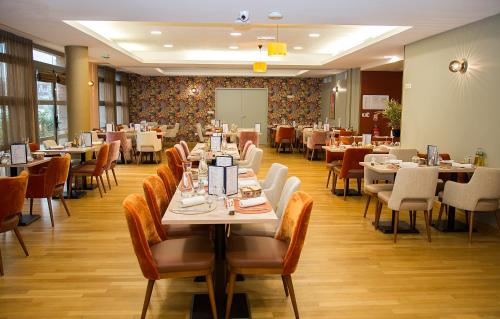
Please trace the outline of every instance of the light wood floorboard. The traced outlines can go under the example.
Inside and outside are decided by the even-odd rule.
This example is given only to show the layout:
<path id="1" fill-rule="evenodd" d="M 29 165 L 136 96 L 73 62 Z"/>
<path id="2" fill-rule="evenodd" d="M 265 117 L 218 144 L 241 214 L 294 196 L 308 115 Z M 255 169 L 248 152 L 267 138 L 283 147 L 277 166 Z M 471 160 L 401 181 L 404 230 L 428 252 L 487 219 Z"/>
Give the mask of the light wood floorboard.
<path id="1" fill-rule="evenodd" d="M 500 236 L 498 230 L 480 227 L 472 245 L 468 245 L 466 233 L 445 234 L 432 230 L 432 244 L 426 241 L 422 214 L 418 214 L 417 227 L 423 232 L 413 235 L 399 235 L 397 244 L 392 243 L 392 236 L 375 231 L 372 225 L 374 205 L 371 206 L 367 219 L 362 218 L 366 197 L 351 197 L 345 201 L 332 195 L 325 185 L 327 172 L 323 161 L 308 161 L 300 154 L 277 154 L 273 149 L 265 149 L 261 178 L 273 162 L 280 162 L 290 167 L 289 175 L 296 175 L 303 181 L 302 190 L 311 194 L 314 200 L 313 211 L 305 245 L 298 269 L 293 278 L 301 318 L 500 318 Z M 42 214 L 42 219 L 29 226 L 20 229 L 30 253 L 26 258 L 12 233 L 0 234 L 0 244 L 6 276 L 0 277 L 0 318 L 139 318 L 147 282 L 142 276 L 132 248 L 121 204 L 126 195 L 137 192 L 142 194 L 142 178 L 156 171 L 156 165 L 118 165 L 117 172 L 119 186 L 115 186 L 100 199 L 98 189 L 88 192 L 86 198 L 68 201 L 72 217 L 67 217 L 61 204 L 54 200 L 55 229 L 51 229 L 47 203 L 35 200 L 34 212 Z M 236 283 L 235 292 L 248 292 L 254 318 L 293 318 L 293 310 L 289 299 L 285 299 L 280 276 L 248 277 L 246 281 Z M 148 318 L 184 318 L 188 316 L 192 293 L 206 291 L 205 283 L 195 283 L 189 279 L 159 281 L 155 287 L 148 312 Z M 384 209 L 383 218 L 389 218 L 389 212 Z M 407 214 L 402 214 L 402 220 L 408 220 Z M 30 208 L 26 203 L 25 212 Z"/>

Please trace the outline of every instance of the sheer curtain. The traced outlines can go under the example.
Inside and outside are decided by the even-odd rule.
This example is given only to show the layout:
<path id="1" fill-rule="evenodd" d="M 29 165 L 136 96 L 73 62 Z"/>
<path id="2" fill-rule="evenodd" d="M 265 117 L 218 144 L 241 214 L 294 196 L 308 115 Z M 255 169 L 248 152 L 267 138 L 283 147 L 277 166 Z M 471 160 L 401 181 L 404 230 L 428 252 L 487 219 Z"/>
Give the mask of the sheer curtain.
<path id="1" fill-rule="evenodd" d="M 123 115 L 123 124 L 129 124 L 129 103 L 128 94 L 129 82 L 128 75 L 127 73 L 123 73 L 122 72 L 120 81 L 121 83 L 121 88 L 120 92 L 121 96 L 122 111 Z"/>
<path id="2" fill-rule="evenodd" d="M 106 119 L 106 123 L 116 123 L 116 113 L 115 109 L 116 105 L 115 95 L 116 85 L 115 79 L 116 73 L 114 69 L 110 68 L 104 68 L 104 74 L 103 93 L 105 108 Z"/>
<path id="3" fill-rule="evenodd" d="M 35 79 L 33 63 L 33 46 L 32 41 L 12 34 L 4 31 L 0 29 L 0 147 L 3 149 L 7 148 L 11 143 L 23 141 L 28 137 L 31 141 L 35 141 L 36 135 L 36 127 L 35 122 L 36 118 L 35 83 Z"/>

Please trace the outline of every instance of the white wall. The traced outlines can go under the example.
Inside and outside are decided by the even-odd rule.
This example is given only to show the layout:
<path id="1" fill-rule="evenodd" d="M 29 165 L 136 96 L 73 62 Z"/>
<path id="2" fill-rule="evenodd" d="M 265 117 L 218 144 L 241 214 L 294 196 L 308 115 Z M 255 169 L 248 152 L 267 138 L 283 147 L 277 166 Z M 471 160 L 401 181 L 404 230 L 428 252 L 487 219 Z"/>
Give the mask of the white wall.
<path id="1" fill-rule="evenodd" d="M 423 151 L 427 144 L 436 144 L 442 152 L 449 152 L 454 159 L 462 159 L 467 155 L 473 155 L 477 147 L 482 147 L 487 153 L 487 166 L 500 167 L 500 14 L 487 19 L 431 37 L 409 45 L 405 49 L 402 128 L 402 146 L 407 147 L 415 147 Z M 470 65 L 465 74 L 449 72 L 448 67 L 450 60 L 466 58 Z M 412 88 L 406 88 L 410 83 Z"/>

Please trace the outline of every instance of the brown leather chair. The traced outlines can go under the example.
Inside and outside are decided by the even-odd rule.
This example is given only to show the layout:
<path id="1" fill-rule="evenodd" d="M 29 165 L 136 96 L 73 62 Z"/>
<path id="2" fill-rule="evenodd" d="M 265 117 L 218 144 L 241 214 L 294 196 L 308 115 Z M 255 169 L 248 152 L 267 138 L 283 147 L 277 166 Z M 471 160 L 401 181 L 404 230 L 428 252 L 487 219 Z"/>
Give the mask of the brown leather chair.
<path id="1" fill-rule="evenodd" d="M 227 243 L 226 254 L 226 259 L 228 264 L 229 278 L 229 283 L 227 296 L 226 315 L 229 319 L 234 289 L 235 281 L 237 274 L 249 275 L 278 274 L 282 276 L 283 283 L 286 296 L 290 295 L 296 319 L 300 317 L 298 311 L 291 275 L 295 272 L 304 243 L 313 203 L 311 196 L 306 193 L 298 191 L 292 194 L 285 211 L 282 222 L 274 238 L 270 237 L 250 236 L 230 236 Z"/>
<path id="2" fill-rule="evenodd" d="M 288 144 L 291 149 L 292 153 L 293 152 L 295 136 L 295 131 L 294 127 L 283 126 L 279 126 L 277 129 L 275 139 L 275 143 L 277 152 L 280 152 L 279 151 L 283 144 Z"/>
<path id="3" fill-rule="evenodd" d="M 205 238 L 197 237 L 177 239 L 162 240 L 157 232 L 146 202 L 144 198 L 137 194 L 131 194 L 124 200 L 123 206 L 134 250 L 144 277 L 148 279 L 148 283 L 141 318 L 145 318 L 155 281 L 164 278 L 181 278 L 201 276 L 205 276 L 207 285 L 213 318 L 217 318 L 217 313 L 213 288 L 212 273 L 215 259 L 211 243 Z"/>
<path id="4" fill-rule="evenodd" d="M 327 181 L 326 188 L 328 188 L 330 179 L 333 171 L 336 166 L 337 166 L 341 167 L 344 154 L 341 152 L 331 152 L 327 150 L 326 150 L 325 154 L 326 160 L 326 167 L 329 171 Z"/>
<path id="5" fill-rule="evenodd" d="M 105 193 L 106 190 L 102 176 L 104 172 L 104 167 L 106 163 L 108 158 L 109 148 L 109 144 L 102 144 L 97 155 L 96 161 L 89 164 L 84 164 L 71 169 L 70 171 L 69 188 L 69 192 L 71 195 L 72 187 L 73 177 L 79 177 L 79 176 L 84 178 L 89 177 L 95 177 L 96 181 L 99 191 L 101 198 L 102 196 L 101 184 Z"/>
<path id="6" fill-rule="evenodd" d="M 159 235 L 162 240 L 174 238 L 178 238 L 196 236 L 208 236 L 208 229 L 207 225 L 192 225 L 188 224 L 176 225 L 162 225 L 161 220 L 167 209 L 172 197 L 168 195 L 165 185 L 160 177 L 153 175 L 144 179 L 143 184 L 144 195 L 153 218 L 156 229 Z"/>
<path id="7" fill-rule="evenodd" d="M 343 198 L 345 201 L 349 188 L 349 179 L 356 178 L 357 182 L 358 192 L 361 193 L 361 180 L 364 174 L 364 170 L 359 163 L 364 160 L 365 155 L 372 153 L 372 150 L 368 148 L 349 148 L 345 150 L 343 158 L 342 165 L 334 167 L 333 172 L 333 177 L 332 192 L 335 193 L 336 189 L 337 179 L 339 178 L 344 179 L 344 191 Z"/>
<path id="8" fill-rule="evenodd" d="M 171 171 L 174 175 L 177 183 L 181 180 L 183 172 L 182 161 L 177 151 L 174 147 L 170 147 L 172 148 L 168 148 L 165 152 L 167 159 L 167 163 Z"/>
<path id="9" fill-rule="evenodd" d="M 18 177 L 8 177 L 0 178 L 0 192 L 3 196 L 0 196 L 0 233 L 3 233 L 12 230 L 15 234 L 24 251 L 25 255 L 29 257 L 29 254 L 22 237 L 17 227 L 19 220 L 19 216 L 22 210 L 28 182 L 28 172 L 22 172 Z M 2 258 L 0 250 L 0 276 L 4 275 Z"/>
<path id="10" fill-rule="evenodd" d="M 54 157 L 50 160 L 46 169 L 42 173 L 36 174 L 30 173 L 29 176 L 26 198 L 30 198 L 30 214 L 32 214 L 33 204 L 33 199 L 38 198 L 46 198 L 48 205 L 52 227 L 54 227 L 53 211 L 52 206 L 52 198 L 55 197 L 59 198 L 68 216 L 71 216 L 63 195 L 64 187 L 67 180 L 71 161 L 71 156 L 67 154 L 61 157 Z"/>

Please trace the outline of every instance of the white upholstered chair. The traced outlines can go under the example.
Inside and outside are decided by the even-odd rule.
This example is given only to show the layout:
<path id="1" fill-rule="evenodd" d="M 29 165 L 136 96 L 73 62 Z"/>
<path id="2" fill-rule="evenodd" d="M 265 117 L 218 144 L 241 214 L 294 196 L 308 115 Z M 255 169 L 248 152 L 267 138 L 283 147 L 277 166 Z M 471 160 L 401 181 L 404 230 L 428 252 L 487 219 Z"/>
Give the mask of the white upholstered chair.
<path id="1" fill-rule="evenodd" d="M 394 219 L 394 225 L 393 229 L 394 239 L 395 243 L 397 239 L 397 230 L 399 219 L 399 211 L 409 211 L 411 219 L 410 224 L 414 228 L 416 220 L 416 211 L 424 211 L 424 214 L 428 241 L 431 242 L 430 224 L 432 209 L 435 198 L 435 193 L 438 177 L 438 167 L 419 167 L 417 168 L 402 168 L 398 170 L 392 191 L 382 191 L 378 193 L 379 206 L 377 210 L 375 225 L 377 226 L 381 214 L 382 204 L 387 204 L 388 208 L 393 211 Z"/>
<path id="2" fill-rule="evenodd" d="M 378 173 L 364 166 L 364 192 L 367 196 L 367 200 L 364 212 L 364 217 L 366 217 L 368 208 L 372 198 L 374 198 L 378 201 L 377 194 L 382 191 L 392 191 L 394 178 L 394 174 L 384 174 Z M 396 159 L 395 155 L 379 154 L 367 154 L 364 158 L 364 162 L 371 162 L 372 158 L 376 163 L 384 163 L 385 158 L 392 159 Z M 386 181 L 386 183 L 377 183 L 381 181 Z"/>
<path id="3" fill-rule="evenodd" d="M 157 138 L 157 131 L 148 131 L 146 132 L 137 132 L 137 138 L 136 142 L 137 146 L 136 147 L 139 154 L 138 165 L 142 158 L 142 153 L 153 153 L 157 164 L 158 162 L 157 156 L 159 155 L 161 162 L 162 140 Z"/>
<path id="4" fill-rule="evenodd" d="M 172 129 L 168 129 L 166 125 L 164 127 L 162 124 L 161 128 L 164 133 L 164 138 L 174 138 L 177 136 L 179 129 L 180 126 L 179 123 L 175 123 L 175 125 Z"/>
<path id="5" fill-rule="evenodd" d="M 239 167 L 244 168 L 251 168 L 254 172 L 256 175 L 259 172 L 263 156 L 263 150 L 259 148 L 255 147 L 250 150 L 249 149 L 248 159 L 243 163 L 238 163 Z"/>
<path id="6" fill-rule="evenodd" d="M 55 140 L 45 140 L 42 142 L 44 147 L 46 148 L 44 149 L 51 149 L 49 148 L 54 147 L 58 145 Z"/>
<path id="7" fill-rule="evenodd" d="M 287 177 L 288 171 L 288 167 L 284 165 L 277 163 L 273 163 L 268 171 L 264 180 L 260 182 L 262 188 L 267 198 L 273 207 L 273 209 L 276 209 Z"/>
<path id="8" fill-rule="evenodd" d="M 477 212 L 496 212 L 498 226 L 500 227 L 499 205 L 500 195 L 500 168 L 495 168 L 477 167 L 473 175 L 468 183 L 459 183 L 451 181 L 446 182 L 442 196 L 442 201 L 443 205 L 450 206 L 463 210 L 468 216 L 469 232 L 469 241 L 472 242 L 472 234 L 474 227 L 474 214 Z M 438 219 L 441 219 L 442 210 L 441 209 Z"/>
<path id="9" fill-rule="evenodd" d="M 243 158 L 242 156 L 238 162 L 238 164 L 240 167 L 244 167 L 248 165 L 249 163 L 250 153 L 251 155 L 252 150 L 256 148 L 256 146 L 252 143 L 249 145 L 248 146 L 246 152 L 244 150 L 241 154 L 245 156 Z"/>
<path id="10" fill-rule="evenodd" d="M 419 150 L 415 149 L 409 149 L 397 148 L 393 148 L 389 150 L 389 154 L 397 156 L 396 157 L 396 159 L 401 160 L 404 162 L 410 162 L 412 161 L 412 157 L 417 156 Z"/>
<path id="11" fill-rule="evenodd" d="M 201 123 L 196 123 L 196 134 L 198 137 L 198 141 L 201 143 L 205 142 L 204 141 L 204 136 L 202 127 Z"/>

